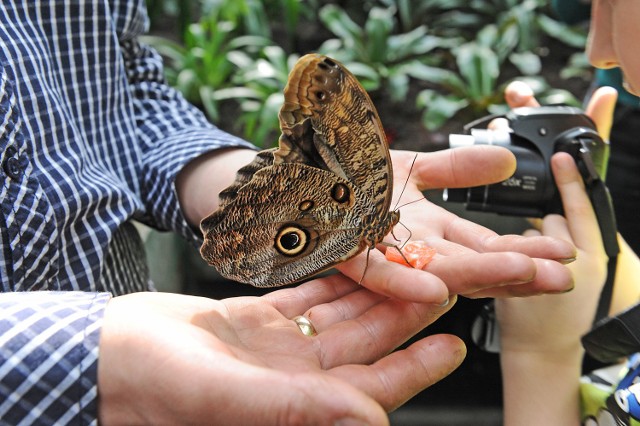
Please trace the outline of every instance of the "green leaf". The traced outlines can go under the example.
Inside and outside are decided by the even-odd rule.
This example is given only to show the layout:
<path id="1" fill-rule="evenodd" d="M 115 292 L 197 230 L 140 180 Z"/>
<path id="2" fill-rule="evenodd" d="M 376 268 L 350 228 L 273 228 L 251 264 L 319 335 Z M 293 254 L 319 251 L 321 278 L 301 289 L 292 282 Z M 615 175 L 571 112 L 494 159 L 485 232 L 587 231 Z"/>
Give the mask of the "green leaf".
<path id="1" fill-rule="evenodd" d="M 462 80 L 453 72 L 447 69 L 429 66 L 422 63 L 416 60 L 402 65 L 404 72 L 414 78 L 434 84 L 443 86 L 449 90 L 458 91 L 463 90 L 464 84 Z"/>
<path id="2" fill-rule="evenodd" d="M 467 95 L 477 101 L 492 95 L 496 88 L 496 83 L 499 72 L 499 62 L 497 56 L 491 49 L 473 42 L 460 46 L 456 51 L 456 61 L 460 72 L 467 85 Z"/>
<path id="3" fill-rule="evenodd" d="M 429 130 L 435 130 L 442 126 L 445 122 L 449 120 L 460 110 L 468 106 L 468 102 L 464 99 L 460 99 L 454 96 L 446 96 L 432 90 L 428 89 L 419 93 L 416 101 L 417 107 L 424 110 L 422 120 L 424 126 Z"/>
<path id="4" fill-rule="evenodd" d="M 516 66 L 521 73 L 527 75 L 533 75 L 541 73 L 542 66 L 540 58 L 532 52 L 525 52 L 519 53 L 515 52 L 508 56 L 510 61 L 514 66 Z"/>
<path id="5" fill-rule="evenodd" d="M 337 6 L 330 4 L 323 7 L 320 11 L 320 18 L 324 25 L 334 34 L 345 41 L 349 42 L 353 45 L 357 45 L 357 39 L 361 36 L 363 32 L 362 28 L 355 23 L 348 15 L 346 12 Z"/>
<path id="6" fill-rule="evenodd" d="M 393 13 L 391 9 L 385 9 L 374 7 L 369 13 L 364 29 L 367 42 L 367 56 L 368 60 L 374 63 L 385 63 L 388 52 L 388 38 L 393 29 Z"/>
<path id="7" fill-rule="evenodd" d="M 200 98 L 204 107 L 207 117 L 213 122 L 218 122 L 219 118 L 217 103 L 213 95 L 213 88 L 206 86 L 201 86 L 199 92 Z"/>
<path id="8" fill-rule="evenodd" d="M 579 49 L 583 49 L 586 44 L 587 34 L 583 28 L 577 27 L 572 27 L 552 19 L 547 16 L 539 15 L 538 18 L 538 23 L 544 32 L 572 47 Z"/>
<path id="9" fill-rule="evenodd" d="M 368 65 L 364 64 L 360 62 L 345 62 L 344 64 L 351 73 L 354 74 L 361 84 L 367 91 L 371 91 L 376 90 L 380 87 L 381 81 L 381 77 L 379 72 L 375 69 Z"/>
<path id="10" fill-rule="evenodd" d="M 180 64 L 182 63 L 187 52 L 183 46 L 171 40 L 157 36 L 143 36 L 140 41 L 151 46 L 160 54 L 160 55 L 176 64 Z"/>
<path id="11" fill-rule="evenodd" d="M 406 99 L 409 88 L 409 78 L 407 74 L 401 73 L 395 73 L 391 72 L 388 78 L 388 90 L 391 97 L 392 101 L 397 102 L 403 101 Z"/>
<path id="12" fill-rule="evenodd" d="M 581 102 L 570 92 L 566 90 L 562 89 L 552 89 L 547 92 L 542 96 L 539 99 L 542 104 L 549 105 L 567 105 L 577 107 L 581 107 Z"/>
<path id="13" fill-rule="evenodd" d="M 212 98 L 218 101 L 232 99 L 238 100 L 245 99 L 255 99 L 259 98 L 259 96 L 254 89 L 246 87 L 227 87 L 229 88 L 220 89 L 211 94 Z"/>
<path id="14" fill-rule="evenodd" d="M 587 56 L 585 52 L 581 51 L 570 56 L 567 66 L 561 70 L 560 77 L 563 79 L 576 78 L 580 78 L 588 82 L 593 77 L 593 68 L 590 64 Z"/>

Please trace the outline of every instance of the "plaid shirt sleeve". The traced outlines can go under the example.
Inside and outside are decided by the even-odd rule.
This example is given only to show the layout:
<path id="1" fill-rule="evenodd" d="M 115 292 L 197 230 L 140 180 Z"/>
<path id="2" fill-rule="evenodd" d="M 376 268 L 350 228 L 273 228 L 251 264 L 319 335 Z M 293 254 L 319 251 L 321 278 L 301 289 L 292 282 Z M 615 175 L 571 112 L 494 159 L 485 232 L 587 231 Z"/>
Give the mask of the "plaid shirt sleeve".
<path id="1" fill-rule="evenodd" d="M 69 292 L 22 292 L 0 294 L 0 424 L 40 424 L 44 425 L 63 424 L 97 424 L 97 367 L 99 332 L 105 306 L 111 296 L 107 293 Z"/>
<path id="2" fill-rule="evenodd" d="M 148 23 L 148 16 L 143 10 L 136 13 L 131 7 L 131 2 L 118 2 L 113 3 L 115 22 L 137 123 L 137 137 L 142 149 L 141 184 L 142 198 L 148 212 L 162 212 L 146 219 L 147 223 L 154 227 L 177 231 L 198 246 L 202 243 L 200 233 L 194 233 L 182 215 L 174 186 L 176 175 L 192 159 L 209 151 L 226 147 L 236 147 L 256 149 L 254 145 L 221 130 L 212 125 L 201 111 L 188 102 L 178 91 L 167 84 L 163 72 L 163 60 L 155 50 L 141 42 L 139 36 L 145 33 Z"/>

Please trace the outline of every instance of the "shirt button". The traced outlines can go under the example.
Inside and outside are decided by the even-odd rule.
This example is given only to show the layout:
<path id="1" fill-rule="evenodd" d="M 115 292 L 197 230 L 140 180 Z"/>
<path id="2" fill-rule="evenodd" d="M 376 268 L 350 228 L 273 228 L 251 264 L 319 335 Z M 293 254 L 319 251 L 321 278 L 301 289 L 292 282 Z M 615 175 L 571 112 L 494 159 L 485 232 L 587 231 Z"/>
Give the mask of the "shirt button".
<path id="1" fill-rule="evenodd" d="M 22 168 L 19 159 L 15 157 L 16 152 L 15 148 L 8 148 L 6 152 L 6 156 L 3 164 L 3 168 L 6 174 L 11 178 L 15 180 L 19 179 L 22 172 Z"/>

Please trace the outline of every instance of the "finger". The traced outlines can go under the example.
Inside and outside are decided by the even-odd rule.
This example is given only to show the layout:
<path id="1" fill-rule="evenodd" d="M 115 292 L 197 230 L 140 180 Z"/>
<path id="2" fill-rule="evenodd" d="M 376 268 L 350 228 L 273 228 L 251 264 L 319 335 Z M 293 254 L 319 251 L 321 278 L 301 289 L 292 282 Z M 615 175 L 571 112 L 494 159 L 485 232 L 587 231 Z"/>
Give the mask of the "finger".
<path id="1" fill-rule="evenodd" d="M 542 219 L 540 218 L 527 218 L 527 222 L 529 222 L 531 226 L 535 229 L 540 230 L 542 227 Z M 542 234 L 537 234 L 540 235 Z M 532 236 L 534 235 L 529 235 Z"/>
<path id="2" fill-rule="evenodd" d="M 540 231 L 537 229 L 528 229 L 523 232 L 523 236 L 528 237 L 540 236 L 542 235 Z"/>
<path id="3" fill-rule="evenodd" d="M 542 223 L 541 233 L 545 235 L 550 235 L 567 240 L 568 241 L 573 241 L 568 225 L 567 220 L 564 216 L 557 214 L 548 214 Z"/>
<path id="4" fill-rule="evenodd" d="M 503 253 L 468 253 L 450 256 L 443 256 L 433 260 L 426 268 L 431 273 L 437 276 L 445 282 L 451 294 L 460 294 L 465 295 L 479 291 L 512 284 L 521 284 L 534 280 L 537 270 L 535 262 L 527 256 L 519 253 L 507 252 Z"/>
<path id="5" fill-rule="evenodd" d="M 336 323 L 316 336 L 317 350 L 324 369 L 346 364 L 359 363 L 368 364 L 375 361 L 391 352 L 421 330 L 435 321 L 452 307 L 456 299 L 453 295 L 449 303 L 445 306 L 404 302 L 396 299 L 389 299 L 372 307 L 357 318 Z"/>
<path id="6" fill-rule="evenodd" d="M 421 190 L 436 188 L 455 188 L 484 185 L 505 180 L 515 172 L 516 164 L 515 156 L 508 149 L 496 146 L 480 145 L 475 145 L 427 153 L 419 154 L 412 169 L 411 180 Z M 416 153 L 404 151 L 392 151 L 394 167 L 409 169 L 412 162 Z"/>
<path id="7" fill-rule="evenodd" d="M 521 284 L 508 285 L 480 291 L 470 294 L 465 294 L 465 297 L 472 298 L 479 298 L 492 297 L 496 298 L 532 296 L 543 294 L 558 294 L 565 293 L 572 290 L 574 286 L 573 276 L 568 268 L 555 261 L 544 259 L 534 259 L 537 270 L 535 278 L 529 282 Z"/>
<path id="8" fill-rule="evenodd" d="M 586 114 L 591 117 L 595 124 L 599 134 L 604 141 L 609 141 L 610 134 L 613 121 L 613 115 L 618 94 L 613 87 L 599 87 L 593 94 L 586 109 Z"/>
<path id="9" fill-rule="evenodd" d="M 210 374 L 216 380 L 208 380 L 209 384 L 196 390 L 198 405 L 201 423 L 205 418 L 207 424 L 227 424 L 304 425 L 337 424 L 343 421 L 347 424 L 369 424 L 379 426 L 388 425 L 388 419 L 384 410 L 371 396 L 353 386 L 343 377 L 337 378 L 330 374 L 303 371 L 282 372 L 274 369 L 257 367 L 231 358 L 225 358 L 213 364 L 217 370 L 225 370 L 217 374 Z M 208 373 L 206 369 L 197 376 Z M 218 365 L 225 365 L 225 369 L 220 369 Z M 189 419 L 195 417 L 191 411 Z M 220 383 L 226 383 L 221 388 Z"/>
<path id="10" fill-rule="evenodd" d="M 406 349 L 392 353 L 370 366 L 356 365 L 346 365 L 331 370 L 330 374 L 343 379 L 365 392 L 378 402 L 388 411 L 394 410 L 419 392 L 441 380 L 448 375 L 460 365 L 466 355 L 466 348 L 464 344 L 459 338 L 449 335 L 432 335 L 413 344 Z"/>
<path id="11" fill-rule="evenodd" d="M 487 126 L 488 130 L 499 131 L 509 131 L 510 129 L 510 125 L 509 121 L 505 118 L 498 118 L 491 120 Z"/>
<path id="12" fill-rule="evenodd" d="M 539 107 L 540 105 L 535 98 L 533 91 L 526 83 L 519 81 L 515 81 L 510 83 L 505 90 L 505 99 L 511 108 L 524 107 Z"/>
<path id="13" fill-rule="evenodd" d="M 524 254 L 532 258 L 551 259 L 566 263 L 575 259 L 576 253 L 575 247 L 567 241 L 547 236 L 535 237 L 525 237 L 518 235 L 499 235 L 484 227 L 466 220 L 459 218 L 447 228 L 443 238 L 473 249 L 479 252 L 516 252 Z"/>
<path id="14" fill-rule="evenodd" d="M 374 292 L 390 297 L 413 302 L 433 304 L 442 304 L 448 297 L 448 291 L 446 285 L 437 277 L 431 274 L 395 263 L 387 261 L 382 253 L 375 249 L 363 253 L 348 261 L 337 266 L 338 270 L 355 281 L 360 282 L 362 286 Z"/>
<path id="15" fill-rule="evenodd" d="M 300 315 L 311 307 L 338 299 L 343 296 L 350 293 L 362 289 L 357 283 L 341 274 L 335 274 L 323 278 L 311 280 L 296 287 L 283 289 L 272 292 L 262 296 L 266 300 L 285 317 L 290 318 Z"/>
<path id="16" fill-rule="evenodd" d="M 594 210 L 586 192 L 583 180 L 571 155 L 564 153 L 558 153 L 552 157 L 551 163 L 556 183 L 562 199 L 565 216 L 568 220 L 569 235 L 563 235 L 575 243 L 579 248 L 589 251 L 596 249 L 604 250 L 602 246 L 602 239 Z"/>
<path id="17" fill-rule="evenodd" d="M 330 302 L 316 305 L 307 310 L 303 315 L 309 319 L 318 333 L 339 322 L 354 319 L 381 302 L 388 300 L 387 296 L 372 292 L 362 287 L 359 290 L 345 295 L 340 298 Z"/>

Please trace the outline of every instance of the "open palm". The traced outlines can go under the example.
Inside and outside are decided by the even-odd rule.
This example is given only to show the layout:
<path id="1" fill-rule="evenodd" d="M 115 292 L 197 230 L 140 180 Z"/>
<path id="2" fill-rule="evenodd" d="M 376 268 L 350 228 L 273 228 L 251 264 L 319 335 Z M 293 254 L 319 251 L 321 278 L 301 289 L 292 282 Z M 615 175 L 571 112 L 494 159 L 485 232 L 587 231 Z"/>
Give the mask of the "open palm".
<path id="1" fill-rule="evenodd" d="M 117 297 L 109 302 L 102 334 L 99 371 L 100 415 L 104 423 L 306 424 L 333 424 L 337 419 L 352 418 L 368 424 L 387 424 L 386 411 L 392 410 L 420 391 L 444 377 L 459 365 L 465 354 L 464 344 L 454 336 L 436 335 L 420 340 L 404 350 L 391 353 L 395 348 L 443 314 L 453 303 L 446 307 L 398 301 L 373 293 L 339 274 L 315 280 L 294 288 L 280 290 L 260 298 L 246 297 L 218 301 L 188 296 L 146 293 Z M 311 319 L 319 334 L 312 337 L 303 335 L 291 318 L 302 314 Z"/>

